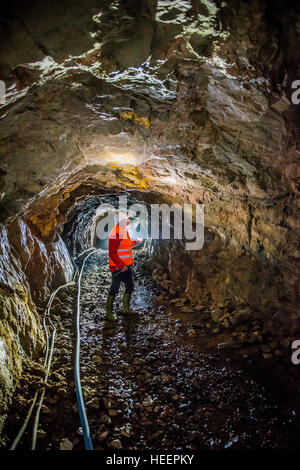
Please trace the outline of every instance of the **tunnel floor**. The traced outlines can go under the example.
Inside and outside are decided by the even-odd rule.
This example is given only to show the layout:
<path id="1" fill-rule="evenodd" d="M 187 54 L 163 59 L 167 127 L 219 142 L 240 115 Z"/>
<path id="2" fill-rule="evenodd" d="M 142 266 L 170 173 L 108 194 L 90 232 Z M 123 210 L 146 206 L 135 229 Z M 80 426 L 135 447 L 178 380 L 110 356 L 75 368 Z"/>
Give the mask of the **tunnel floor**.
<path id="1" fill-rule="evenodd" d="M 106 258 L 98 252 L 87 261 L 82 282 L 81 313 L 81 378 L 94 449 L 158 449 L 162 450 L 199 449 L 250 449 L 271 448 L 296 449 L 300 438 L 299 411 L 295 407 L 295 374 L 286 358 L 279 358 L 275 361 L 263 360 L 253 352 L 244 350 L 217 350 L 217 344 L 227 340 L 223 335 L 208 336 L 200 320 L 193 315 L 178 313 L 175 308 L 158 305 L 156 301 L 159 289 L 143 271 L 143 253 L 138 254 L 135 275 L 136 290 L 133 303 L 140 315 L 120 316 L 114 329 L 104 323 L 104 306 L 110 279 Z M 69 287 L 54 304 L 52 317 L 58 328 L 52 371 L 41 415 L 37 449 L 83 449 L 83 444 L 74 389 L 73 355 L 74 339 L 73 310 L 76 299 L 76 287 Z M 8 438 L 13 437 L 25 416 L 27 401 L 32 395 L 39 373 L 37 368 L 28 370 L 14 399 L 13 410 L 7 421 L 6 432 Z M 21 449 L 29 446 L 31 435 L 28 429 L 21 443 Z"/>

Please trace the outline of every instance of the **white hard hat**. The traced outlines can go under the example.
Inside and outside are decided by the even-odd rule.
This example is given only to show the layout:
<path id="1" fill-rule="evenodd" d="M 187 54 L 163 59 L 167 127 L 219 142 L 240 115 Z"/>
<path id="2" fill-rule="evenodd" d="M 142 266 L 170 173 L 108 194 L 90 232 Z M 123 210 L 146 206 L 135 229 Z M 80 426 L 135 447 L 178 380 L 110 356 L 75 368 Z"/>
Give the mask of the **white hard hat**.
<path id="1" fill-rule="evenodd" d="M 117 212 L 116 215 L 116 223 L 118 223 L 126 219 L 127 219 L 127 214 L 123 212 Z"/>

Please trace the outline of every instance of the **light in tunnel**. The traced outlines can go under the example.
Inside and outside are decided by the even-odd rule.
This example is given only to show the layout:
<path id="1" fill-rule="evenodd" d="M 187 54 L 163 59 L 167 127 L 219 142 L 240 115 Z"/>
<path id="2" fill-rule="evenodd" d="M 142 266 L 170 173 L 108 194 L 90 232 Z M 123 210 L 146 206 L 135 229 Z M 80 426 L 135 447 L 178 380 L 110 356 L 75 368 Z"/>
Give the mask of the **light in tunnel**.
<path id="1" fill-rule="evenodd" d="M 118 153 L 111 152 L 109 156 L 110 162 L 119 165 L 136 165 L 138 160 L 136 155 L 133 152 L 127 151 L 128 152 Z"/>
<path id="2" fill-rule="evenodd" d="M 101 158 L 101 163 L 106 163 L 104 164 L 111 163 L 117 165 L 123 166 L 124 165 L 133 165 L 135 166 L 140 163 L 141 158 L 139 156 L 136 152 L 129 150 L 124 150 L 124 151 L 120 149 L 112 150 L 111 149 L 105 151 L 103 156 Z"/>
<path id="3" fill-rule="evenodd" d="M 124 141 L 115 145 L 107 145 L 91 144 L 89 148 L 81 148 L 82 153 L 85 159 L 89 164 L 93 164 L 106 165 L 110 164 L 118 166 L 122 166 L 131 165 L 136 166 L 143 163 L 145 159 L 144 148 L 138 145 L 134 145 L 128 141 Z"/>

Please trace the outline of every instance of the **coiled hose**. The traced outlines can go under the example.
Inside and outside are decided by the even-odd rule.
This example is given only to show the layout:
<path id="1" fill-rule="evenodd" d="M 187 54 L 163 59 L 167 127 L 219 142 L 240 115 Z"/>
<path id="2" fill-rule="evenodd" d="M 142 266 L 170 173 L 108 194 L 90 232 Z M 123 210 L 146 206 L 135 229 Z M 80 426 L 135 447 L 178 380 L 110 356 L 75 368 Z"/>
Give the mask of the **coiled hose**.
<path id="1" fill-rule="evenodd" d="M 52 321 L 50 317 L 50 312 L 53 301 L 56 295 L 62 288 L 67 287 L 74 285 L 74 281 L 66 284 L 56 289 L 52 294 L 50 298 L 47 310 L 47 315 L 50 324 L 52 328 L 52 332 L 51 345 L 49 353 L 48 364 L 45 377 L 45 384 L 47 384 L 51 366 L 54 347 L 56 331 L 56 328 Z M 35 450 L 36 444 L 38 426 L 40 413 L 44 398 L 45 394 L 46 388 L 43 388 L 40 399 L 38 405 L 34 421 L 33 430 L 31 450 Z"/>
<path id="2" fill-rule="evenodd" d="M 93 254 L 101 250 L 95 250 L 90 253 L 85 257 L 79 274 L 78 281 L 77 303 L 76 318 L 76 338 L 75 359 L 75 363 L 74 367 L 75 371 L 75 382 L 76 396 L 78 405 L 80 420 L 83 432 L 84 443 L 86 450 L 93 450 L 93 446 L 88 422 L 87 418 L 86 413 L 82 391 L 80 375 L 80 305 L 81 283 L 82 275 L 86 260 Z"/>
<path id="3" fill-rule="evenodd" d="M 78 281 L 77 306 L 76 313 L 76 337 L 75 360 L 74 368 L 75 372 L 75 387 L 81 425 L 83 430 L 84 442 L 86 450 L 93 450 L 93 446 L 90 433 L 83 397 L 80 376 L 80 305 L 81 283 L 82 275 L 86 260 L 92 255 L 101 250 L 94 250 L 85 257 L 79 274 Z M 77 259 L 83 254 L 91 250 L 87 249 L 78 256 L 72 260 L 75 268 L 74 276 L 72 281 L 57 288 L 51 295 L 43 317 L 43 326 L 45 331 L 46 343 L 46 347 L 44 363 L 46 370 L 44 381 L 46 385 L 49 375 L 51 366 L 54 347 L 56 331 L 56 327 L 51 320 L 50 313 L 53 301 L 58 291 L 64 288 L 75 284 L 75 279 L 78 272 L 78 269 L 74 262 Z M 36 390 L 34 397 L 23 424 L 12 444 L 9 450 L 15 450 L 21 439 L 26 429 L 36 403 L 40 390 Z M 34 420 L 31 448 L 31 450 L 35 450 L 40 413 L 45 394 L 46 388 L 44 387 L 41 392 L 40 400 L 39 400 Z M 46 322 L 47 317 L 52 328 L 51 345 L 49 349 L 49 335 Z"/>
<path id="4" fill-rule="evenodd" d="M 46 370 L 44 382 L 47 383 L 48 378 L 52 361 L 52 357 L 53 353 L 56 329 L 50 318 L 50 312 L 54 298 L 59 290 L 70 285 L 74 285 L 74 281 L 63 285 L 56 289 L 51 295 L 46 309 L 43 318 L 43 326 L 45 331 L 46 343 L 46 348 L 44 362 L 44 367 Z M 36 403 L 39 392 L 39 389 L 35 393 L 32 403 L 29 409 L 24 422 L 12 444 L 10 447 L 10 450 L 15 450 L 21 439 L 26 429 Z M 31 449 L 34 450 L 36 445 L 36 439 L 40 412 L 42 405 L 45 393 L 45 388 L 43 388 L 36 413 L 34 423 Z M 46 322 L 48 317 L 50 323 L 52 327 L 52 335 L 51 346 L 49 350 L 49 335 Z"/>

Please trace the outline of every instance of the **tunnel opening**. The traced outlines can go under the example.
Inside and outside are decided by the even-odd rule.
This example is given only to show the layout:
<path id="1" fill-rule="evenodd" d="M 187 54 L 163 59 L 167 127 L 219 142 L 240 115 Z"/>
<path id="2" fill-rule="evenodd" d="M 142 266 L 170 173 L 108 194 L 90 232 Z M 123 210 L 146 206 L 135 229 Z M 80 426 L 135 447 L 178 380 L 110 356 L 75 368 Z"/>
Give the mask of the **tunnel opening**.
<path id="1" fill-rule="evenodd" d="M 150 204 L 173 204 L 175 198 L 166 193 L 140 191 L 138 187 L 125 191 L 118 187 L 113 191 L 90 181 L 76 183 L 71 193 L 63 187 L 59 196 L 45 198 L 45 202 L 35 201 L 22 220 L 18 219 L 11 224 L 15 233 L 19 232 L 23 238 L 14 237 L 16 250 L 20 240 L 31 237 L 42 255 L 42 240 L 55 254 L 55 262 L 43 298 L 36 295 L 45 281 L 31 285 L 32 296 L 36 302 L 38 312 L 42 313 L 49 291 L 70 280 L 76 269 L 81 269 L 87 252 L 91 254 L 84 267 L 80 305 L 81 315 L 81 360 L 84 364 L 83 390 L 90 427 L 96 447 L 101 449 L 110 434 L 114 446 L 135 444 L 136 448 L 150 448 L 159 444 L 161 434 L 167 447 L 172 441 L 177 447 L 177 426 L 185 428 L 180 418 L 167 433 L 156 431 L 157 421 L 163 424 L 165 416 L 178 406 L 183 410 L 179 416 L 185 416 L 185 410 L 198 414 L 191 404 L 198 392 L 207 361 L 209 365 L 205 379 L 218 398 L 219 409 L 223 410 L 224 402 L 231 403 L 232 390 L 239 394 L 239 368 L 243 367 L 243 375 L 251 382 L 255 383 L 257 394 L 267 393 L 262 408 L 256 406 L 255 398 L 249 402 L 259 423 L 272 419 L 276 430 L 287 425 L 283 409 L 287 391 L 279 378 L 282 373 L 282 363 L 275 374 L 270 377 L 268 367 L 259 359 L 260 350 L 268 359 L 271 349 L 264 342 L 266 338 L 274 342 L 278 357 L 282 357 L 281 340 L 272 335 L 266 310 L 254 299 L 256 294 L 248 290 L 242 295 L 241 285 L 233 274 L 236 261 L 236 248 L 214 227 L 205 227 L 203 248 L 191 252 L 185 249 L 185 240 L 174 238 L 174 216 L 169 216 L 167 222 L 171 229 L 169 239 L 151 239 L 151 230 L 143 233 L 143 245 L 134 252 L 135 263 L 134 268 L 135 289 L 132 305 L 139 313 L 139 320 L 119 318 L 117 332 L 103 323 L 105 303 L 111 275 L 108 269 L 108 239 L 100 240 L 97 236 L 97 224 L 107 216 L 106 204 L 118 210 L 120 198 L 126 196 L 129 208 L 135 204 L 144 204 L 151 215 Z M 43 406 L 37 438 L 40 448 L 83 448 L 74 396 L 73 380 L 74 330 L 72 315 L 76 298 L 76 288 L 72 286 L 65 289 L 54 300 L 50 315 L 58 325 L 59 337 L 55 348 L 51 385 Z M 15 395 L 5 426 L 5 439 L 11 440 L 15 430 L 16 414 L 22 417 L 25 411 L 20 397 L 31 397 L 34 384 L 28 385 L 34 375 L 42 374 L 38 351 L 34 353 L 36 373 L 29 363 Z M 259 271 L 250 253 L 241 249 L 238 269 L 244 259 L 246 276 L 257 275 Z M 232 424 L 211 411 L 207 412 L 221 433 L 225 427 L 232 430 Z M 258 445 L 249 428 L 244 437 L 236 440 L 238 447 L 248 441 L 254 447 Z M 189 423 L 186 431 L 193 449 L 194 436 L 199 434 L 199 418 L 190 431 Z M 221 394 L 218 383 L 220 367 L 227 378 L 229 384 Z M 44 212 L 44 204 L 55 218 L 54 223 L 49 225 L 49 218 L 39 218 L 39 211 Z M 282 433 L 269 432 L 270 442 L 282 445 Z M 123 285 L 115 299 L 115 311 L 122 310 Z M 145 411 L 141 424 L 137 425 L 136 399 Z M 182 372 L 185 361 L 193 365 L 194 374 Z M 20 448 L 30 446 L 30 434 L 25 433 Z M 281 391 L 275 400 L 270 390 L 279 384 Z M 284 445 L 293 446 L 293 438 L 289 435 L 285 437 Z M 101 407 L 100 424 L 92 411 Z M 233 445 L 229 439 L 225 444 L 219 434 L 219 445 Z M 32 276 L 32 268 L 27 259 L 27 275 Z M 241 354 L 243 359 L 250 358 L 246 368 L 241 362 Z M 262 431 L 258 441 L 263 442 L 264 429 L 261 423 Z M 118 423 L 114 431 L 110 428 L 113 421 Z M 104 380 L 98 380 L 100 368 Z M 292 398 L 294 392 L 289 387 L 288 393 Z M 295 409 L 295 402 L 290 397 L 290 402 Z M 163 406 L 161 400 L 172 403 Z M 139 234 L 132 230 L 133 239 Z M 152 424 L 143 425 L 149 419 Z M 281 412 L 277 413 L 278 402 Z"/>
<path id="2" fill-rule="evenodd" d="M 30 241 L 43 261 L 49 264 L 53 273 L 46 279 L 36 279 L 34 271 L 41 261 L 22 260 L 27 276 L 35 279 L 29 287 L 41 315 L 51 290 L 71 279 L 77 269 L 81 269 L 85 254 L 92 253 L 84 267 L 80 305 L 81 313 L 81 360 L 84 365 L 83 390 L 90 427 L 96 448 L 105 448 L 106 440 L 113 447 L 134 445 L 136 449 L 158 447 L 162 435 L 166 447 L 180 444 L 177 440 L 177 426 L 185 430 L 189 437 L 186 444 L 192 448 L 200 427 L 204 426 L 192 404 L 195 397 L 203 401 L 203 392 L 198 392 L 208 380 L 220 410 L 230 406 L 232 393 L 238 394 L 240 385 L 239 372 L 242 368 L 244 378 L 255 385 L 255 393 L 245 410 L 237 419 L 246 419 L 250 409 L 255 409 L 255 419 L 261 423 L 261 434 L 255 437 L 250 428 L 234 442 L 228 436 L 226 443 L 221 436 L 226 428 L 231 435 L 233 428 L 232 422 L 213 412 L 209 405 L 205 411 L 220 432 L 216 446 L 232 446 L 256 445 L 294 446 L 294 436 L 278 433 L 278 428 L 285 428 L 287 418 L 284 411 L 287 392 L 290 406 L 295 408 L 294 391 L 284 385 L 283 365 L 288 360 L 284 355 L 280 336 L 276 340 L 266 309 L 259 302 L 255 291 L 260 271 L 264 279 L 272 274 L 272 263 L 266 265 L 264 259 L 255 259 L 244 246 L 236 250 L 235 240 L 228 240 L 216 226 L 205 227 L 203 248 L 187 252 L 184 239 L 176 239 L 171 229 L 169 239 L 151 239 L 151 231 L 143 234 L 144 242 L 135 252 L 135 289 L 132 305 L 139 313 L 139 319 L 118 319 L 117 331 L 103 323 L 106 298 L 111 276 L 108 269 L 107 237 L 99 243 L 96 226 L 108 213 L 103 207 L 108 204 L 117 210 L 120 197 L 127 196 L 128 206 L 143 203 L 151 215 L 150 204 L 173 204 L 175 199 L 171 192 L 172 180 L 167 191 L 141 191 L 138 186 L 126 191 L 99 186 L 98 181 L 76 181 L 42 200 L 36 199 L 23 217 L 12 221 L 10 233 L 15 248 Z M 57 322 L 59 338 L 55 347 L 52 377 L 40 418 L 40 430 L 37 436 L 39 448 L 83 448 L 73 385 L 74 327 L 72 318 L 76 301 L 76 288 L 72 286 L 59 293 L 53 303 L 50 316 Z M 15 395 L 6 420 L 4 439 L 11 441 L 16 428 L 16 415 L 24 419 L 23 397 L 30 401 L 35 383 L 31 381 L 34 374 L 38 383 L 42 369 L 39 359 L 43 346 L 41 337 L 41 349 L 34 352 L 34 373 L 30 361 Z M 269 366 L 262 361 L 261 354 L 267 360 L 272 350 L 265 342 L 267 337 L 282 360 L 275 374 L 271 376 Z M 185 410 L 196 418 L 191 429 L 188 421 L 186 430 L 181 419 L 173 421 L 172 414 L 178 405 L 181 411 L 179 416 L 185 417 Z M 273 419 L 274 425 L 266 441 L 263 423 Z M 123 285 L 115 301 L 115 311 L 122 310 Z M 169 415 L 173 424 L 168 432 L 163 431 L 164 418 Z M 228 384 L 221 393 L 219 386 L 220 369 Z M 20 448 L 30 446 L 30 434 L 25 433 Z M 255 402 L 257 394 L 265 394 L 261 408 Z M 145 412 L 139 425 L 137 402 Z M 100 424 L 92 411 L 101 408 Z M 256 285 L 249 290 L 249 283 L 255 273 Z M 271 390 L 275 386 L 281 389 L 275 399 Z M 185 361 L 192 365 L 193 373 L 186 372 Z M 174 217 L 170 216 L 167 223 L 174 229 Z M 245 262 L 242 278 L 236 277 Z M 160 432 L 156 430 L 157 422 L 163 427 Z M 104 379 L 99 381 L 99 369 Z M 247 387 L 244 395 L 249 399 Z M 45 218 L 45 206 L 49 215 Z M 211 445 L 209 435 L 206 444 Z M 274 306 L 268 306 L 274 313 Z"/>
<path id="3" fill-rule="evenodd" d="M 165 447 L 181 445 L 177 438 L 179 427 L 187 433 L 186 445 L 195 447 L 194 440 L 209 418 L 219 430 L 216 446 L 230 446 L 256 445 L 294 446 L 294 437 L 277 431 L 286 428 L 286 394 L 288 390 L 290 407 L 296 408 L 292 390 L 283 386 L 283 361 L 273 375 L 260 356 L 260 350 L 268 359 L 271 349 L 262 340 L 269 337 L 281 357 L 280 340 L 271 335 L 266 316 L 255 303 L 251 304 L 251 296 L 237 299 L 236 292 L 242 293 L 240 287 L 220 286 L 220 260 L 225 259 L 227 268 L 233 253 L 232 248 L 220 234 L 205 226 L 204 246 L 199 250 L 190 252 L 185 249 L 184 239 L 175 239 L 170 231 L 170 239 L 151 239 L 151 231 L 144 233 L 144 244 L 134 253 L 135 263 L 134 269 L 135 289 L 132 306 L 139 312 L 139 319 L 119 318 L 117 329 L 103 323 L 106 297 L 111 275 L 108 269 L 108 238 L 100 241 L 97 235 L 97 224 L 107 216 L 106 204 L 117 210 L 120 197 L 126 196 L 129 202 L 128 206 L 143 202 L 148 209 L 153 204 L 174 203 L 173 199 L 163 194 L 142 192 L 135 188 L 127 192 L 117 189 L 113 191 L 79 184 L 73 196 L 60 198 L 53 232 L 47 232 L 46 239 L 52 244 L 64 245 L 65 249 L 59 248 L 57 264 L 65 275 L 64 282 L 70 279 L 71 268 L 81 270 L 85 254 L 91 254 L 84 267 L 80 305 L 81 315 L 81 352 L 83 393 L 91 431 L 96 448 L 102 449 L 111 434 L 109 446 L 116 448 L 134 445 L 136 449 L 159 447 L 162 435 Z M 59 336 L 55 347 L 52 378 L 39 421 L 38 445 L 40 449 L 62 448 L 83 449 L 82 430 L 78 425 L 78 412 L 74 400 L 73 374 L 74 338 L 73 312 L 77 293 L 74 285 L 59 293 L 51 309 L 52 320 L 57 322 Z M 247 396 L 248 406 L 235 418 L 243 420 L 254 410 L 255 421 L 260 423 L 261 434 L 254 437 L 250 426 L 243 435 L 224 442 L 222 435 L 231 436 L 234 428 L 232 420 L 223 415 L 223 409 L 231 406 L 233 396 L 241 393 L 240 367 L 243 371 L 243 379 L 255 386 L 255 392 L 250 400 L 247 388 L 241 396 Z M 6 421 L 5 438 L 11 440 L 15 429 L 15 415 L 23 416 L 24 410 L 20 397 L 31 397 L 34 383 L 29 385 L 32 376 L 42 374 L 38 358 L 35 363 L 35 374 L 29 365 L 18 389 Z M 193 404 L 196 398 L 203 401 L 203 386 L 208 380 L 210 392 L 205 399 L 210 403 L 212 392 L 216 398 L 220 412 L 215 414 L 215 404 L 205 405 L 205 420 L 201 419 Z M 114 304 L 116 311 L 121 310 L 124 290 L 122 286 Z M 169 431 L 165 433 L 163 423 L 167 415 L 173 423 Z M 25 433 L 20 448 L 30 446 L 30 434 Z M 30 228 L 40 236 L 44 226 L 33 229 L 32 218 L 29 211 Z M 274 429 L 268 429 L 268 439 L 263 423 L 274 422 Z M 178 405 L 180 411 L 178 420 L 171 417 Z M 52 288 L 62 283 L 62 278 L 54 278 Z M 247 270 L 252 256 L 244 253 Z M 271 391 L 274 386 L 281 388 L 275 398 Z M 174 217 L 169 217 L 168 223 L 174 230 Z M 100 408 L 100 423 L 93 412 Z M 219 381 L 221 369 L 227 385 Z M 256 400 L 257 395 L 261 396 L 263 404 L 258 406 Z M 143 419 L 139 424 L 139 408 L 141 406 Z M 192 418 L 186 425 L 186 410 Z M 185 363 L 191 364 L 192 370 L 184 368 Z M 161 427 L 161 431 L 157 431 L 157 422 Z M 208 435 L 207 444 L 213 439 Z M 225 268 L 224 276 L 229 276 Z"/>

